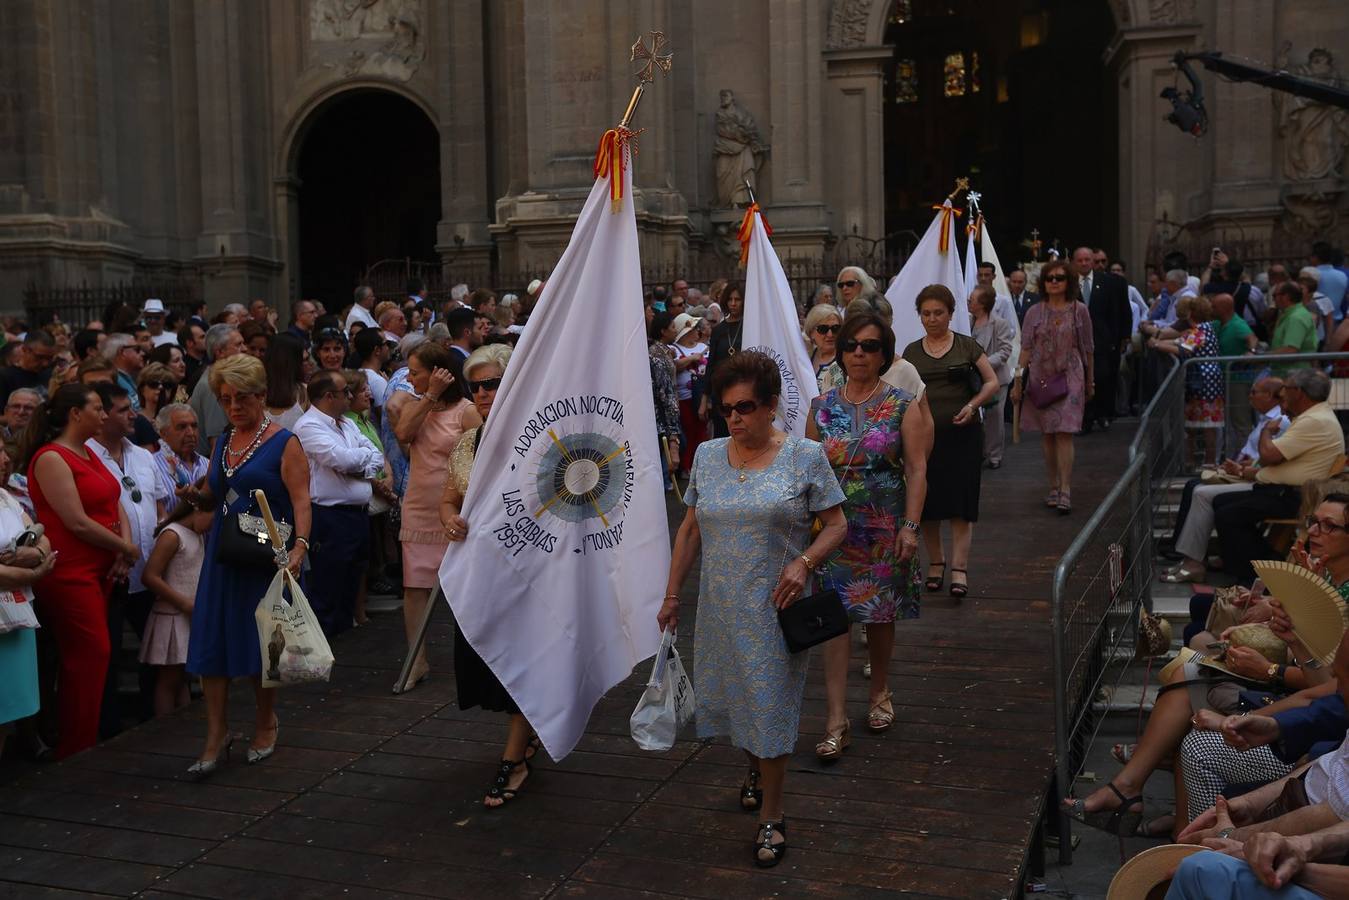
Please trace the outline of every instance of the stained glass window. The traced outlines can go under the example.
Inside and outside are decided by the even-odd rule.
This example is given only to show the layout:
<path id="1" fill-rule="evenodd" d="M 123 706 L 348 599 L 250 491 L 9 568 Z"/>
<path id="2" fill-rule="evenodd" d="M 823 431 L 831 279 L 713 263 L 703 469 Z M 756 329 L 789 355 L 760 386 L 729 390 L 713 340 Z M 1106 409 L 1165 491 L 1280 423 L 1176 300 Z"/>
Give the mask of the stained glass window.
<path id="1" fill-rule="evenodd" d="M 966 92 L 966 75 L 965 56 L 962 51 L 946 54 L 944 66 L 944 96 L 949 97 L 963 96 Z"/>
<path id="2" fill-rule="evenodd" d="M 894 0 L 890 20 L 892 24 L 903 24 L 912 20 L 913 17 L 911 0 Z"/>
<path id="3" fill-rule="evenodd" d="M 895 69 L 895 95 L 894 102 L 898 104 L 914 103 L 919 100 L 915 59 L 897 59 Z"/>

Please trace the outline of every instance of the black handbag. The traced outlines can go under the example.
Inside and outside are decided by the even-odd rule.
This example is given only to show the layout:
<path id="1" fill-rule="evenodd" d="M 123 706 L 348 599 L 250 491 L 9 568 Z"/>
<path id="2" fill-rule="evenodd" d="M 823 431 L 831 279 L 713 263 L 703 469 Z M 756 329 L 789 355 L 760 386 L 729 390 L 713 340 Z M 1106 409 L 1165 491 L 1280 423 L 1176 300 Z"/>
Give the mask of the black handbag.
<path id="1" fill-rule="evenodd" d="M 785 608 L 778 611 L 778 620 L 790 652 L 797 653 L 830 639 L 847 633 L 849 629 L 849 619 L 837 590 L 828 590 L 803 597 Z"/>
<path id="2" fill-rule="evenodd" d="M 284 558 L 280 560 L 272 545 L 264 518 L 245 511 L 235 513 L 226 513 L 222 518 L 216 545 L 215 561 L 223 565 L 257 568 L 273 569 L 285 564 Z M 276 525 L 287 554 L 293 546 L 293 527 L 288 523 L 277 519 Z"/>

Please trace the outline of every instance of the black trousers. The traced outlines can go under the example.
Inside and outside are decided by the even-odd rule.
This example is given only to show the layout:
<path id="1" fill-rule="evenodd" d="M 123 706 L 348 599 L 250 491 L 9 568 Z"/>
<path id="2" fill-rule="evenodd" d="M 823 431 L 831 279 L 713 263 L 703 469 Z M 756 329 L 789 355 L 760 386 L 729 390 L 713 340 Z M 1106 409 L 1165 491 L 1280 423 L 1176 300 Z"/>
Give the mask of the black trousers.
<path id="1" fill-rule="evenodd" d="M 324 506 L 312 504 L 311 550 L 309 557 L 311 568 L 306 581 L 306 594 L 326 636 L 331 639 L 351 627 L 357 593 L 367 568 L 370 550 L 370 533 L 366 506 Z"/>
<path id="2" fill-rule="evenodd" d="M 138 643 L 142 639 L 154 599 L 153 593 L 147 590 L 128 592 L 127 583 L 123 582 L 115 586 L 109 598 L 107 609 L 107 624 L 111 645 L 111 652 L 100 713 L 99 738 L 106 740 L 118 734 L 122 729 L 122 714 L 118 694 L 119 677 L 122 665 L 123 629 L 128 623 L 137 637 Z M 136 706 L 136 717 L 142 722 L 154 716 L 153 699 L 156 674 L 151 666 L 137 663 L 138 695 Z"/>
<path id="3" fill-rule="evenodd" d="M 1116 416 L 1115 406 L 1120 365 L 1120 354 L 1118 350 L 1118 342 L 1107 337 L 1097 346 L 1104 348 L 1093 353 L 1093 377 L 1095 385 L 1095 393 L 1089 410 L 1090 418 L 1094 420 L 1113 420 Z"/>
<path id="4" fill-rule="evenodd" d="M 1252 560 L 1270 559 L 1274 553 L 1261 533 L 1260 522 L 1265 519 L 1294 517 L 1302 504 L 1300 490 L 1292 486 L 1256 484 L 1251 491 L 1241 491 L 1218 495 L 1214 501 L 1215 522 L 1225 571 L 1246 583 L 1255 577 Z"/>

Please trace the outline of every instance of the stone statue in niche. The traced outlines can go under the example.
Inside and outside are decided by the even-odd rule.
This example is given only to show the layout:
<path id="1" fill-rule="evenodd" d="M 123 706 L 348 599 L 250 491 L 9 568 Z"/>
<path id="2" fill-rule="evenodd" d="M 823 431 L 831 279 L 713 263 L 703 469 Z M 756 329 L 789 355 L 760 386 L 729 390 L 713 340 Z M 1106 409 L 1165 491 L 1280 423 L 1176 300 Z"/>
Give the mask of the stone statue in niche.
<path id="1" fill-rule="evenodd" d="M 716 137 L 714 147 L 717 190 L 717 204 L 719 208 L 732 208 L 738 205 L 746 205 L 751 201 L 746 181 L 752 189 L 756 183 L 756 176 L 769 151 L 768 145 L 762 143 L 757 125 L 752 116 L 737 103 L 732 90 L 724 89 L 720 92 L 720 106 L 716 114 Z"/>
<path id="2" fill-rule="evenodd" d="M 340 70 L 343 75 L 349 77 L 361 74 L 382 76 L 402 81 L 410 79 L 425 56 L 425 45 L 421 29 L 423 0 L 312 0 L 310 11 L 310 32 L 314 65 Z"/>
<path id="3" fill-rule="evenodd" d="M 1349 137 L 1349 111 L 1323 103 L 1276 91 L 1273 95 L 1279 118 L 1279 132 L 1283 140 L 1283 168 L 1285 178 L 1294 181 L 1311 181 L 1337 177 L 1340 173 Z M 1328 50 L 1317 48 L 1310 51 L 1305 64 L 1287 65 L 1291 44 L 1284 43 L 1277 63 L 1292 74 L 1338 87 L 1344 87 L 1344 81 L 1335 67 L 1333 56 Z"/>

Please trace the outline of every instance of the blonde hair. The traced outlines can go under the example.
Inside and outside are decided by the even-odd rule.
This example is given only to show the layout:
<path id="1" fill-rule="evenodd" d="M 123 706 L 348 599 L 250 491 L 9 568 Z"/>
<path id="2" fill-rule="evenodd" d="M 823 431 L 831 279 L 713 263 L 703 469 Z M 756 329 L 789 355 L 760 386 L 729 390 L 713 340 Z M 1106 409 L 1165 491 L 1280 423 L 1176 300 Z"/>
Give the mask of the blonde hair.
<path id="1" fill-rule="evenodd" d="M 500 367 L 504 374 L 512 354 L 512 348 L 507 344 L 484 344 L 473 351 L 465 360 L 462 371 L 465 379 L 469 379 L 474 369 L 487 364 L 494 364 Z"/>
<path id="2" fill-rule="evenodd" d="M 213 394 L 219 396 L 222 386 L 227 384 L 244 393 L 265 394 L 267 390 L 266 372 L 260 360 L 248 354 L 238 354 L 218 361 L 211 365 L 208 384 Z"/>
<path id="3" fill-rule="evenodd" d="M 1194 324 L 1198 324 L 1208 321 L 1213 318 L 1212 306 L 1208 298 L 1202 295 L 1187 295 L 1179 300 L 1176 305 L 1176 311 L 1178 316 L 1187 320 Z"/>
<path id="4" fill-rule="evenodd" d="M 838 320 L 841 325 L 843 320 L 834 306 L 821 304 L 811 308 L 805 317 L 804 328 L 808 340 L 814 345 L 814 335 L 816 326 L 825 322 L 831 318 Z"/>

